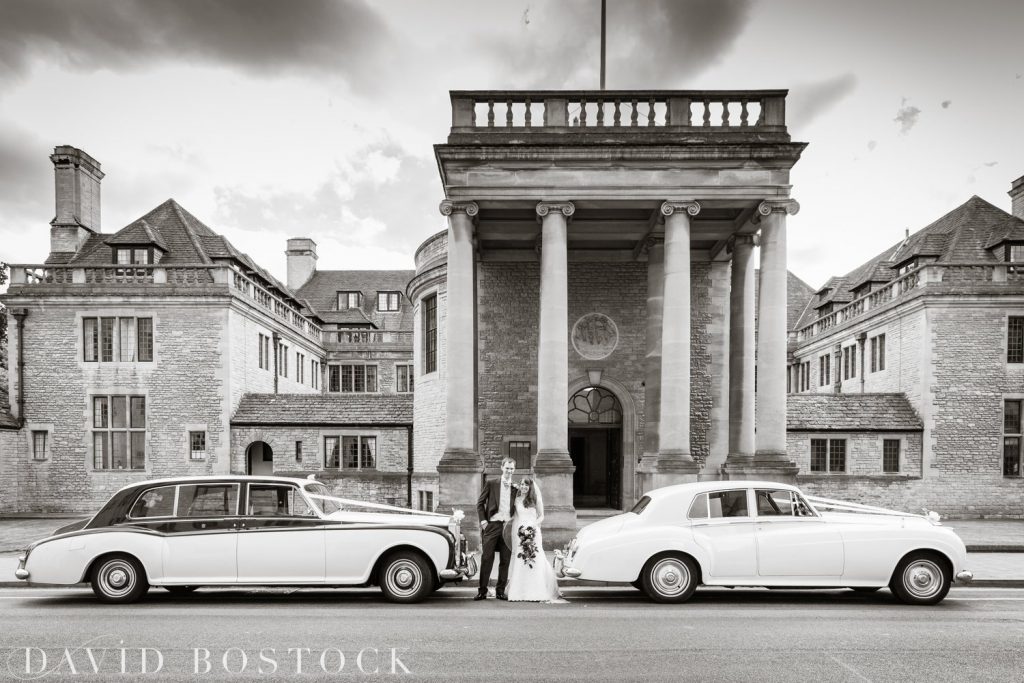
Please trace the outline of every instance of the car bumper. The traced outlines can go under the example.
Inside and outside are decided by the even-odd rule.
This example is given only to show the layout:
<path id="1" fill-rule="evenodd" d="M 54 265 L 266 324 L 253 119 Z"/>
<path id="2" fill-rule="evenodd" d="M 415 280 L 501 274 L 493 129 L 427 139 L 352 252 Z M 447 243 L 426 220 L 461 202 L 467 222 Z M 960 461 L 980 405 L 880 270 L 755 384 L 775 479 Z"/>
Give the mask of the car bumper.
<path id="1" fill-rule="evenodd" d="M 571 565 L 566 555 L 560 550 L 555 550 L 553 564 L 554 574 L 559 578 L 577 578 L 583 573 L 579 569 Z"/>
<path id="2" fill-rule="evenodd" d="M 956 574 L 956 583 L 969 583 L 973 580 L 974 576 L 972 571 L 968 570 L 963 570 Z"/>
<path id="3" fill-rule="evenodd" d="M 475 552 L 463 555 L 461 564 L 458 566 L 441 570 L 440 575 L 441 580 L 450 581 L 458 581 L 464 578 L 469 579 L 476 575 L 478 568 Z"/>

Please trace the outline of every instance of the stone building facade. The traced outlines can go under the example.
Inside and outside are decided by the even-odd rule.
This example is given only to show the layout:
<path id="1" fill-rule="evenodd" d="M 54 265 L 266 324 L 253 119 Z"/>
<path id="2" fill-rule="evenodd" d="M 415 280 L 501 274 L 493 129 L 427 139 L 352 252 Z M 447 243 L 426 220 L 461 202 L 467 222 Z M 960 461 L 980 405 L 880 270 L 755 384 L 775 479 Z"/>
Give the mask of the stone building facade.
<path id="1" fill-rule="evenodd" d="M 415 420 L 428 419 L 435 434 L 443 427 L 444 448 L 439 464 L 441 506 L 471 510 L 484 477 L 496 472 L 502 457 L 514 456 L 522 473 L 535 475 L 544 490 L 546 539 L 555 545 L 576 533 L 576 507 L 629 508 L 649 488 L 701 478 L 791 478 L 798 470 L 787 454 L 785 427 L 787 298 L 786 218 L 799 208 L 789 195 L 789 172 L 805 145 L 791 141 L 784 120 L 785 92 L 452 92 L 452 128 L 446 143 L 434 146 L 446 199 L 440 204 L 450 228 L 422 244 L 416 273 L 408 292 L 417 310 L 416 365 L 437 375 L 435 401 L 416 393 Z M 755 410 L 755 289 L 759 289 L 756 398 Z M 760 244 L 760 270 L 755 276 L 754 243 Z"/>
<path id="2" fill-rule="evenodd" d="M 315 244 L 305 239 L 289 240 L 289 277 L 296 289 L 283 284 L 171 199 L 115 233 L 100 231 L 100 164 L 80 150 L 67 146 L 55 148 L 56 216 L 51 224 L 51 251 L 44 264 L 12 264 L 10 288 L 3 299 L 10 322 L 10 410 L 0 427 L 0 451 L 4 476 L 0 506 L 23 512 L 88 512 L 125 484 L 165 475 L 296 471 L 295 439 L 282 440 L 268 425 L 265 442 L 244 421 L 234 430 L 233 417 L 249 396 L 271 395 L 293 403 L 307 397 L 328 402 L 345 394 L 345 409 L 318 418 L 319 432 L 309 434 L 300 470 L 323 472 L 341 491 L 349 488 L 345 475 L 372 482 L 371 469 L 380 473 L 381 497 L 412 500 L 408 441 L 393 435 L 394 410 L 376 399 L 381 395 L 401 395 L 400 402 L 411 404 L 412 389 L 410 309 L 403 293 L 411 272 L 377 272 L 370 291 L 353 287 L 345 274 L 315 273 Z M 343 457 L 348 427 L 357 413 L 359 425 L 380 423 L 381 434 L 356 432 L 356 460 Z M 437 476 L 430 464 L 416 484 L 430 495 L 415 498 L 433 507 Z M 358 293 L 353 306 L 338 307 L 342 292 Z M 389 469 L 400 474 L 406 490 L 399 496 Z"/>
<path id="3" fill-rule="evenodd" d="M 806 423 L 807 416 L 796 412 L 813 395 L 863 396 L 855 412 L 861 416 L 861 429 L 848 430 L 846 449 L 866 449 L 862 456 L 824 469 L 802 468 L 797 480 L 811 489 L 832 496 L 911 509 L 924 507 L 955 516 L 1021 516 L 1024 512 L 1024 481 L 1021 477 L 1021 409 L 1024 394 L 1024 179 L 1016 180 L 1011 191 L 1013 214 L 1007 213 L 976 196 L 848 274 L 830 279 L 816 294 L 791 332 L 789 451 L 797 462 L 806 462 L 813 447 L 810 434 L 793 432 L 794 423 Z M 907 401 L 921 421 L 920 444 L 909 439 L 895 456 L 892 443 L 886 463 L 885 440 L 870 436 L 885 425 L 876 408 L 896 398 Z M 822 415 L 814 426 L 829 430 L 834 416 Z"/>

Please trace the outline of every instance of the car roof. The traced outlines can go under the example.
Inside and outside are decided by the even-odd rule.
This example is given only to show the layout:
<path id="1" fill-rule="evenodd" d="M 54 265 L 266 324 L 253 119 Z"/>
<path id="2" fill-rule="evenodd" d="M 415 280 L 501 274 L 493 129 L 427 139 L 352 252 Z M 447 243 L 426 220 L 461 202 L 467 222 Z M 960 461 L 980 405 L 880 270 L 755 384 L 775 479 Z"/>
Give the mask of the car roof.
<path id="1" fill-rule="evenodd" d="M 682 494 L 695 494 L 726 489 L 749 488 L 767 488 L 800 491 L 797 487 L 787 483 L 759 480 L 711 480 L 674 485 L 656 489 L 643 493 L 651 498 L 655 499 Z"/>
<path id="2" fill-rule="evenodd" d="M 122 487 L 118 492 L 141 487 L 146 487 L 154 485 L 163 485 L 186 484 L 204 482 L 222 482 L 226 481 L 242 483 L 249 482 L 275 482 L 295 484 L 301 486 L 311 483 L 322 483 L 312 479 L 304 478 L 263 475 L 250 475 L 226 474 L 224 475 L 186 475 L 175 477 L 140 481 Z"/>

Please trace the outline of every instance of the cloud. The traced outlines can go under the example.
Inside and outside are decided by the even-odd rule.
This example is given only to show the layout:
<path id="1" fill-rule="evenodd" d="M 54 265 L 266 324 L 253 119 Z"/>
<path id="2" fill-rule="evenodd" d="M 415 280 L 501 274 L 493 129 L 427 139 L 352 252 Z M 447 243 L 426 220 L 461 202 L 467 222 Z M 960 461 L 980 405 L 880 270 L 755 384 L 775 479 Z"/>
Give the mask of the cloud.
<path id="1" fill-rule="evenodd" d="M 607 84 L 610 89 L 682 87 L 685 79 L 701 72 L 726 54 L 747 24 L 751 0 L 625 0 L 609 4 L 607 16 Z M 529 21 L 521 21 L 515 32 L 503 28 L 478 32 L 473 39 L 473 53 L 485 56 L 512 86 L 518 88 L 591 88 L 599 83 L 600 21 L 599 5 L 591 0 L 562 0 L 530 6 Z"/>
<path id="2" fill-rule="evenodd" d="M 903 98 L 900 109 L 897 111 L 897 115 L 893 120 L 900 124 L 900 133 L 904 135 L 908 134 L 913 127 L 917 124 L 921 110 L 915 106 L 907 105 L 907 99 Z"/>
<path id="3" fill-rule="evenodd" d="M 953 101 L 948 99 L 943 101 L 942 100 L 941 107 L 944 109 L 948 109 L 952 102 Z"/>
<path id="4" fill-rule="evenodd" d="M 373 89 L 387 54 L 382 47 L 388 43 L 387 25 L 361 0 L 303 0 L 294 3 L 271 0 L 98 0 L 5 0 L 0 6 L 0 76 L 15 77 L 26 74 L 35 59 L 55 61 L 72 68 L 88 72 L 106 69 L 114 71 L 140 70 L 156 62 L 190 62 L 228 66 L 259 74 L 310 72 L 341 76 L 358 88 Z"/>
<path id="5" fill-rule="evenodd" d="M 877 141 L 873 140 L 869 140 L 867 143 L 867 147 L 869 152 L 874 151 L 877 147 Z"/>
<path id="6" fill-rule="evenodd" d="M 224 186 L 215 189 L 216 206 L 211 227 L 228 235 L 237 248 L 250 254 L 260 263 L 276 272 L 287 237 L 312 237 L 318 244 L 337 243 L 337 248 L 320 249 L 319 269 L 366 267 L 356 254 L 390 254 L 386 260 L 396 267 L 411 267 L 411 256 L 421 241 L 445 226 L 437 207 L 443 196 L 434 162 L 405 155 L 391 144 L 362 151 L 350 165 L 339 167 L 317 187 L 308 191 L 260 191 Z"/>
<path id="7" fill-rule="evenodd" d="M 852 73 L 845 73 L 825 80 L 793 87 L 787 102 L 790 114 L 788 118 L 791 126 L 798 127 L 807 125 L 817 117 L 835 105 L 854 90 L 857 82 L 856 76 Z"/>

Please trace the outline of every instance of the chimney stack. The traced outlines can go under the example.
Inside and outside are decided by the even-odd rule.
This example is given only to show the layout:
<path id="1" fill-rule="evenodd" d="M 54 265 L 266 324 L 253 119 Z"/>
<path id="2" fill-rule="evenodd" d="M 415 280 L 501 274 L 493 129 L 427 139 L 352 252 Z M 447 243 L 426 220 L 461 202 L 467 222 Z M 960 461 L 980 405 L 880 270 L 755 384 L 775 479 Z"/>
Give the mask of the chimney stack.
<path id="1" fill-rule="evenodd" d="M 97 161 L 83 151 L 71 146 L 64 145 L 55 147 L 54 152 L 50 157 L 55 169 L 56 216 L 51 222 L 51 254 L 75 254 L 91 234 L 100 232 L 100 182 L 104 176 Z"/>
<path id="2" fill-rule="evenodd" d="M 1011 198 L 1012 204 L 1011 212 L 1015 216 L 1024 220 L 1024 175 L 1011 182 L 1011 189 L 1008 193 Z"/>
<path id="3" fill-rule="evenodd" d="M 286 254 L 287 258 L 287 286 L 294 292 L 306 284 L 315 272 L 317 259 L 316 244 L 311 238 L 293 238 L 287 240 Z"/>

